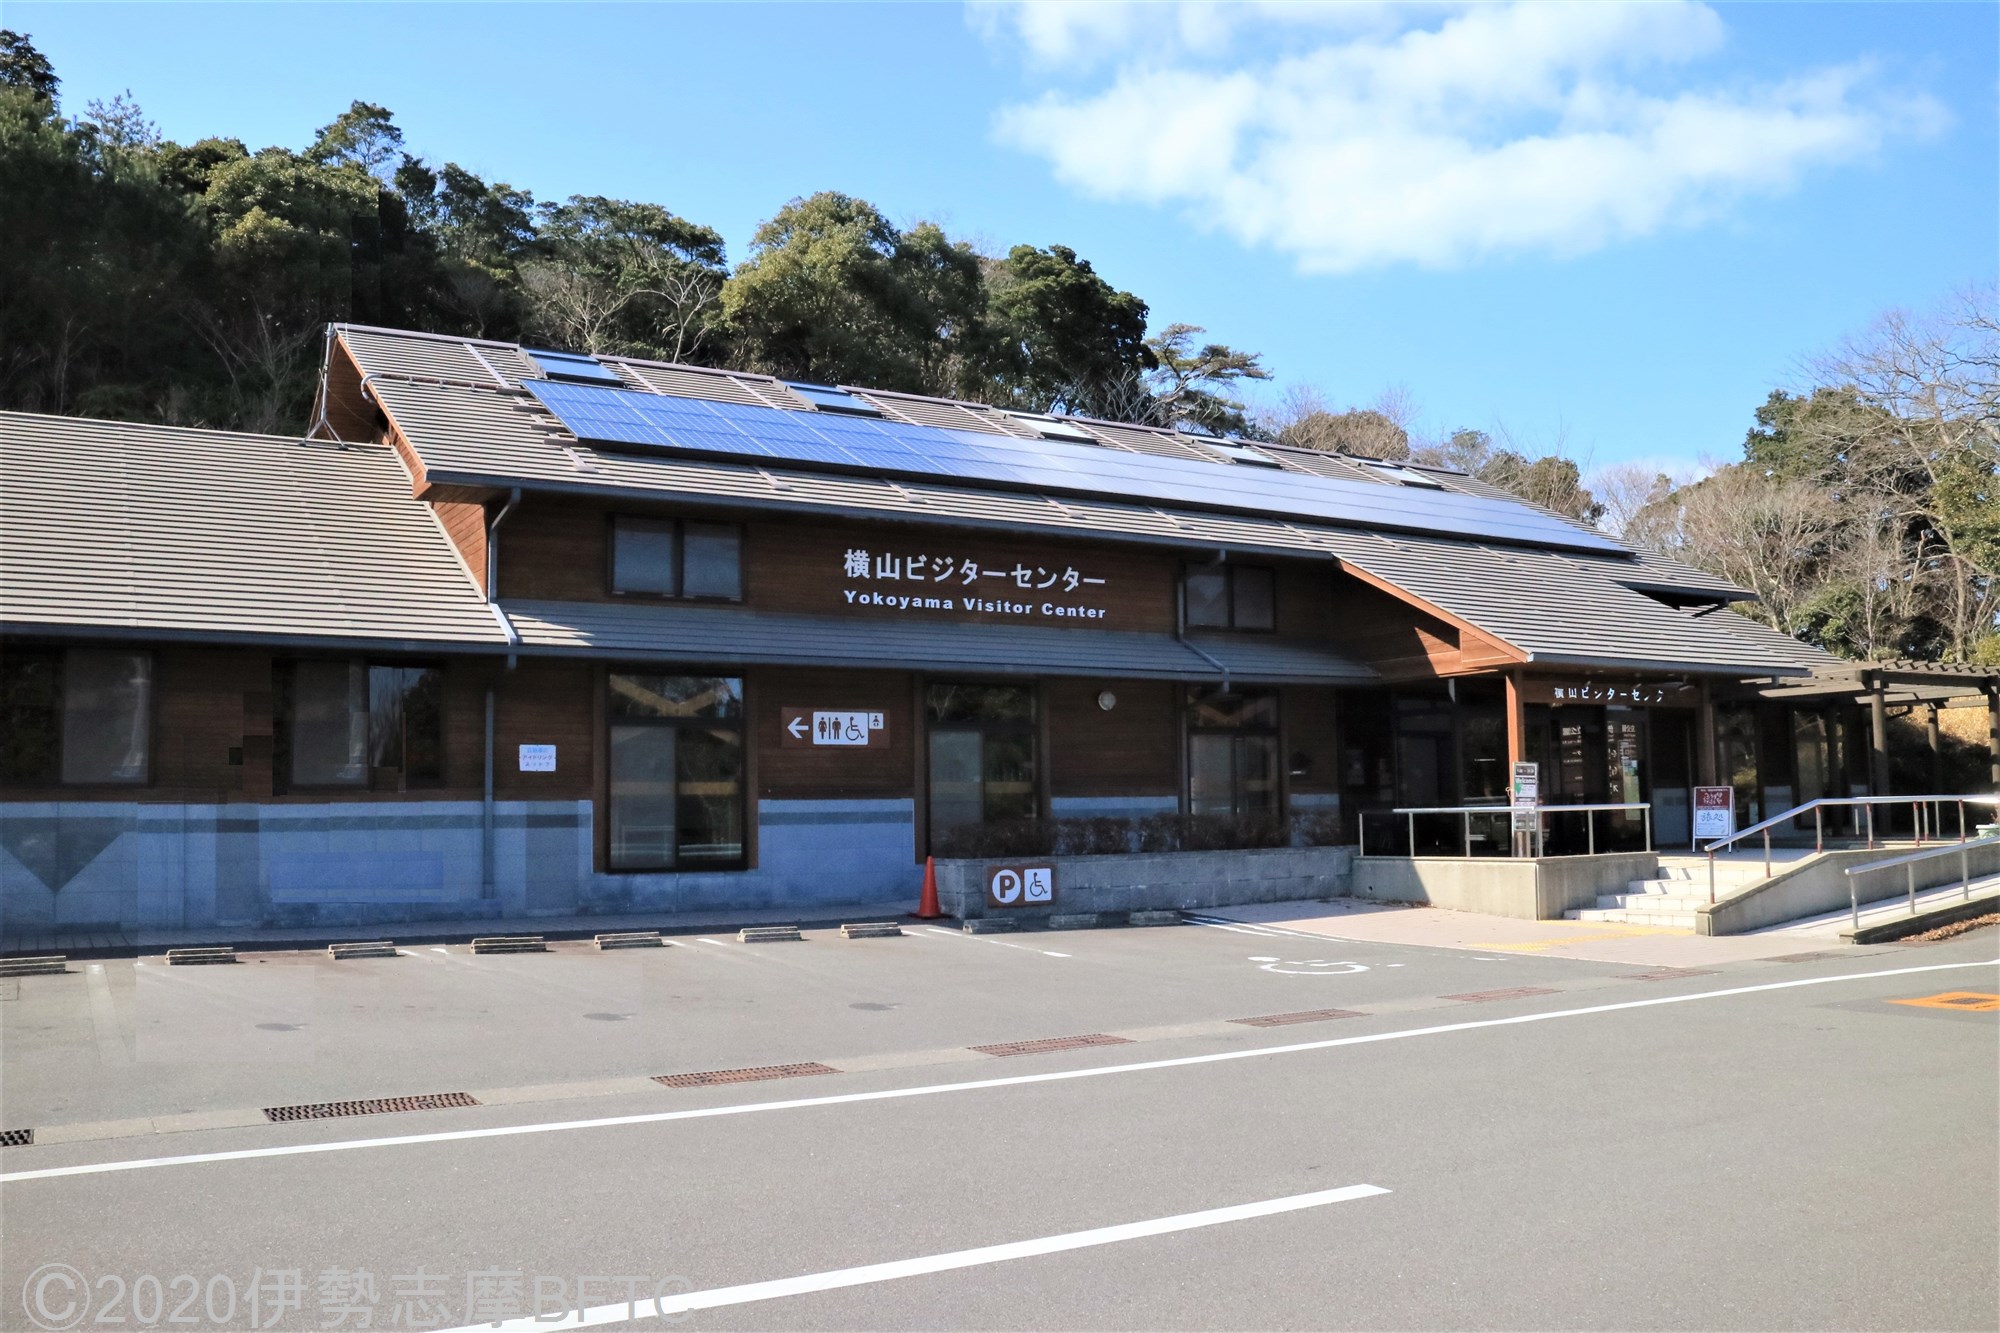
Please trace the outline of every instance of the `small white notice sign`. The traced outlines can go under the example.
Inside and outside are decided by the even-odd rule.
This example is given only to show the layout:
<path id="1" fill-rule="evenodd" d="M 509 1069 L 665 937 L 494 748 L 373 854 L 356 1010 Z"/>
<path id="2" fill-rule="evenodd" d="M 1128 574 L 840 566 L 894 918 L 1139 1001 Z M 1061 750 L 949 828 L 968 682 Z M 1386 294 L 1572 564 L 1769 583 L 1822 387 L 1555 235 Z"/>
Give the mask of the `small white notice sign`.
<path id="1" fill-rule="evenodd" d="M 557 747 L 552 744 L 521 744 L 519 748 L 519 772 L 556 772 Z"/>
<path id="2" fill-rule="evenodd" d="M 1693 835 L 1696 840 L 1725 838 L 1734 833 L 1734 792 L 1730 786 L 1697 786 L 1694 790 Z"/>

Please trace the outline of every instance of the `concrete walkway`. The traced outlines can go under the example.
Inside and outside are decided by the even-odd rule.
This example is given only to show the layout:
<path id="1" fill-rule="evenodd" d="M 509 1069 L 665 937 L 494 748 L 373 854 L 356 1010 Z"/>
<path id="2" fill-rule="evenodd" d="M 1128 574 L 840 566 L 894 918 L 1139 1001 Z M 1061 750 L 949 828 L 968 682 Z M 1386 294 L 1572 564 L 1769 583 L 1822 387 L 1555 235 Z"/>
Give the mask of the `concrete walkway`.
<path id="1" fill-rule="evenodd" d="M 828 927 L 847 922 L 897 920 L 915 908 L 913 900 L 902 899 L 884 902 L 777 909 L 748 909 L 674 914 L 660 913 L 413 921 L 387 924 L 296 927 L 220 927 L 194 930 L 70 931 L 58 929 L 10 933 L 0 938 L 0 955 L 66 954 L 71 957 L 112 957 L 157 953 L 169 948 L 229 944 L 244 952 L 318 947 L 335 942 L 386 939 L 408 944 L 453 943 L 477 937 L 512 934 L 541 934 L 551 939 L 582 938 L 615 931 L 658 930 L 666 934 L 728 933 L 746 925 L 779 924 Z"/>
<path id="2" fill-rule="evenodd" d="M 1681 968 L 1787 956 L 1804 950 L 1865 952 L 1872 947 L 1843 945 L 1836 932 L 1824 939 L 1777 932 L 1706 938 L 1685 930 L 1616 923 L 1523 920 L 1415 906 L 1397 906 L 1339 898 L 1328 902 L 1277 903 L 1215 910 L 1194 914 L 1220 920 L 1276 926 L 1331 939 L 1455 949 L 1495 955 L 1532 955 Z"/>

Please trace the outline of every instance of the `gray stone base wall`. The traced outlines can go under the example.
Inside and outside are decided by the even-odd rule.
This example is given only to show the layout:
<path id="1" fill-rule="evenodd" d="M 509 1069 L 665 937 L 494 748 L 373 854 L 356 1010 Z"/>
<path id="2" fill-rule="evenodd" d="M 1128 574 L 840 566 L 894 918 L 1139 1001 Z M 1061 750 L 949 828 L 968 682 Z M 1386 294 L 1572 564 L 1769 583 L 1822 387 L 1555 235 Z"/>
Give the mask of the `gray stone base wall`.
<path id="1" fill-rule="evenodd" d="M 922 869 L 915 861 L 915 804 L 910 799 L 830 800 L 761 800 L 758 807 L 758 864 L 753 870 L 596 874 L 585 889 L 582 910 L 591 912 L 692 911 L 738 908 L 818 908 L 906 898 L 914 909 L 921 886 Z"/>
<path id="2" fill-rule="evenodd" d="M 495 811 L 493 884 L 484 883 L 483 812 L 480 802 L 277 804 L 8 803 L 0 806 L 0 933 L 96 926 L 128 930 L 364 923 L 574 911 L 580 887 L 590 874 L 591 811 L 589 802 L 500 802 Z"/>
<path id="3" fill-rule="evenodd" d="M 1340 896 L 1347 891 L 1354 850 L 1349 847 L 1312 847 L 1120 855 L 938 861 L 936 865 L 941 909 L 961 919 L 1003 915 L 1030 918 L 1057 913 L 1118 913 L 1145 910 L 1183 910 Z M 1056 901 L 1051 907 L 989 908 L 985 893 L 988 872 L 995 866 L 1024 863 L 1056 866 Z"/>

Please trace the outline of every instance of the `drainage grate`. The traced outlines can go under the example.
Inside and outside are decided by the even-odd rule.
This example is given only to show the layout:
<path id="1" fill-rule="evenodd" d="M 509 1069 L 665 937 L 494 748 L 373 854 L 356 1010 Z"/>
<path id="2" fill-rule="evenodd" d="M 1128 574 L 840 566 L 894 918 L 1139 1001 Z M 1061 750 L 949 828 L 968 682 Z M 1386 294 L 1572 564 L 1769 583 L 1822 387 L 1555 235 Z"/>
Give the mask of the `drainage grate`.
<path id="1" fill-rule="evenodd" d="M 1840 955 L 1824 951 L 1810 951 L 1799 953 L 1767 957 L 1764 961 L 1785 963 L 1815 961 L 1830 958 L 1839 957 Z"/>
<path id="2" fill-rule="evenodd" d="M 29 1146 L 33 1144 L 34 1131 L 30 1129 L 0 1130 L 0 1147 L 10 1147 Z"/>
<path id="3" fill-rule="evenodd" d="M 1227 1021 L 1234 1024 L 1256 1027 L 1273 1027 L 1363 1016 L 1360 1012 L 1337 1009 L 1321 1009 L 1235 1019 Z"/>
<path id="4" fill-rule="evenodd" d="M 1661 981 L 1709 975 L 1714 975 L 1712 970 L 1663 967 L 1645 972 L 1633 974 L 1624 974 L 1623 979 L 1651 981 Z"/>
<path id="5" fill-rule="evenodd" d="M 264 1108 L 264 1113 L 273 1123 L 389 1113 L 478 1106 L 479 1102 L 469 1095 L 461 1092 L 445 1093 Z"/>
<path id="6" fill-rule="evenodd" d="M 1129 1044 L 1131 1039 L 1104 1034 L 1084 1034 L 1074 1036 L 974 1046 L 969 1049 L 993 1056 L 1000 1057 L 1058 1051 L 1119 1044 Z"/>
<path id="7" fill-rule="evenodd" d="M 839 1069 L 820 1063 L 798 1063 L 783 1065 L 697 1072 L 655 1076 L 653 1081 L 669 1087 L 692 1087 L 840 1073 Z"/>
<path id="8" fill-rule="evenodd" d="M 1465 1002 L 1487 1002 L 1561 993 L 1556 989 L 1533 987 L 1517 987 L 1443 996 L 1442 999 Z"/>

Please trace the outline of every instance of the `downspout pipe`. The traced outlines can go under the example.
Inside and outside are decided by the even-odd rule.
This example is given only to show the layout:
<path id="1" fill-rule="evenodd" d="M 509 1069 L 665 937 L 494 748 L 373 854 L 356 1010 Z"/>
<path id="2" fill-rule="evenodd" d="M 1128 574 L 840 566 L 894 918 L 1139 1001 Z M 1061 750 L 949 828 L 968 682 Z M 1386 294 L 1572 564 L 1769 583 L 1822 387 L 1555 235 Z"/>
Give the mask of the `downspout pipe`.
<path id="1" fill-rule="evenodd" d="M 482 837 L 482 898 L 496 897 L 495 698 L 494 687 L 489 684 L 484 693 Z M 519 635 L 500 606 L 497 597 L 499 528 L 521 500 L 521 489 L 513 488 L 507 501 L 486 526 L 485 561 L 486 572 L 485 583 L 486 600 L 512 646 L 520 643 Z M 516 654 L 509 653 L 506 667 L 511 671 L 517 663 Z"/>
<path id="2" fill-rule="evenodd" d="M 522 491 L 517 487 L 512 489 L 507 500 L 500 511 L 487 523 L 485 545 L 485 584 L 486 600 L 507 638 L 510 646 L 520 644 L 519 634 L 499 604 L 497 592 L 499 545 L 499 530 L 506 519 L 520 503 Z M 517 655 L 511 652 L 507 656 L 507 670 L 513 670 L 517 664 Z"/>

